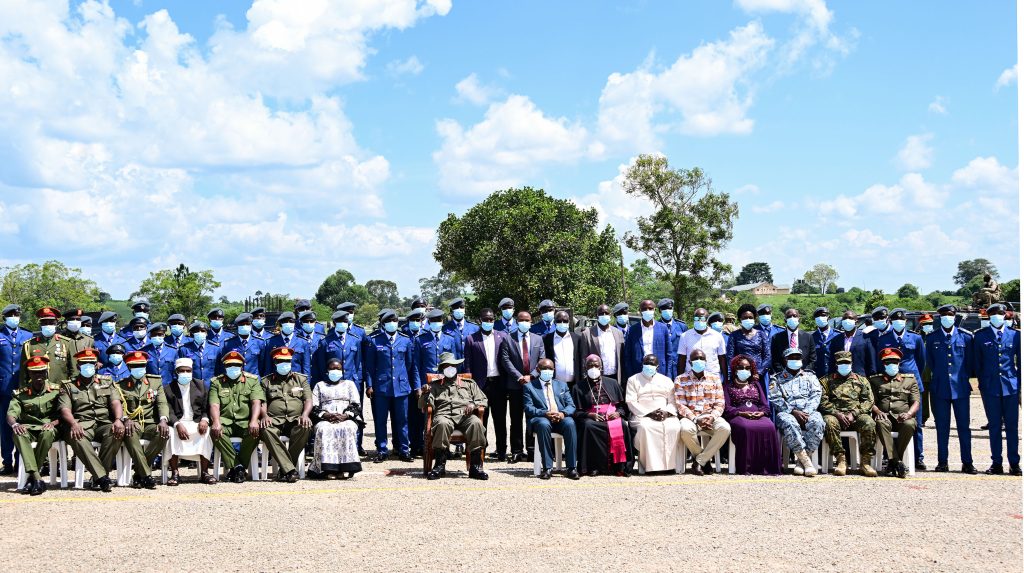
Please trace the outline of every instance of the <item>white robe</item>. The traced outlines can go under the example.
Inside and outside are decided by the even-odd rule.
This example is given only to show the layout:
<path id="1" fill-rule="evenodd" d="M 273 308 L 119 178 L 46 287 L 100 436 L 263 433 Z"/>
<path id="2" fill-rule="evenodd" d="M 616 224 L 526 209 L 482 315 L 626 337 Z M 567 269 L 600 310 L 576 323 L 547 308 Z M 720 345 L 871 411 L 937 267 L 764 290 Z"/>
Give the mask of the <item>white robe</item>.
<path id="1" fill-rule="evenodd" d="M 650 380 L 640 372 L 627 380 L 626 395 L 626 403 L 632 415 L 629 422 L 634 435 L 634 443 L 639 453 L 639 461 L 645 471 L 675 471 L 683 453 L 680 445 L 680 421 L 676 416 L 677 412 L 675 404 L 674 385 L 670 378 L 658 373 Z M 671 416 L 660 422 L 645 416 L 660 409 Z"/>
<path id="2" fill-rule="evenodd" d="M 198 423 L 193 421 L 193 412 L 190 397 L 190 388 L 187 384 L 180 388 L 182 392 L 183 414 L 177 425 L 183 426 L 189 434 L 189 440 L 181 440 L 178 436 L 176 427 L 171 429 L 170 447 L 172 455 L 183 457 L 201 456 L 210 461 L 212 454 L 213 442 L 209 426 L 205 434 L 200 434 L 198 430 Z"/>

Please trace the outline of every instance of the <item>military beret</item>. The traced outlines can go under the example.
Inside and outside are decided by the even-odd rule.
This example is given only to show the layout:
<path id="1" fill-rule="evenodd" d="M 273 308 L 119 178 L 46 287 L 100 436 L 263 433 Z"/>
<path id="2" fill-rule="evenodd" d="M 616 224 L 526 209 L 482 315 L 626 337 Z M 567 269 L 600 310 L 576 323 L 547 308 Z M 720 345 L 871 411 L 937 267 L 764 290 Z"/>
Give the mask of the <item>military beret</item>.
<path id="1" fill-rule="evenodd" d="M 791 356 L 796 355 L 802 356 L 802 351 L 798 348 L 787 348 L 783 353 L 783 358 L 787 358 Z"/>
<path id="2" fill-rule="evenodd" d="M 548 299 L 543 299 L 538 306 L 538 310 L 540 310 L 546 308 L 552 308 L 555 306 L 554 302 Z"/>
<path id="3" fill-rule="evenodd" d="M 151 333 L 158 330 L 166 330 L 167 326 L 164 322 L 156 322 L 151 324 L 148 328 L 148 332 Z"/>
<path id="4" fill-rule="evenodd" d="M 21 312 L 21 307 L 17 304 L 9 304 L 3 308 L 2 313 L 5 316 L 13 312 Z"/>
<path id="5" fill-rule="evenodd" d="M 147 298 L 139 298 L 132 304 L 131 309 L 136 311 L 150 308 L 150 303 Z"/>
<path id="6" fill-rule="evenodd" d="M 880 360 L 884 361 L 894 359 L 898 361 L 902 359 L 903 355 L 901 351 L 897 348 L 893 347 L 889 347 L 887 348 L 883 348 L 879 353 Z"/>
<path id="7" fill-rule="evenodd" d="M 83 314 L 83 309 L 75 308 L 67 310 L 63 313 L 63 317 L 67 320 L 71 320 L 77 318 L 81 318 Z"/>
<path id="8" fill-rule="evenodd" d="M 415 308 L 406 315 L 405 319 L 411 321 L 413 320 L 418 321 L 424 317 L 425 313 L 422 308 Z"/>
<path id="9" fill-rule="evenodd" d="M 316 319 L 316 315 L 314 311 L 310 310 L 304 310 L 299 313 L 299 321 L 303 321 L 308 318 Z"/>
<path id="10" fill-rule="evenodd" d="M 830 315 L 828 307 L 819 307 L 814 310 L 812 317 L 822 316 L 826 316 Z"/>
<path id="11" fill-rule="evenodd" d="M 462 305 L 464 306 L 466 303 L 465 299 L 461 297 L 457 297 L 449 302 L 448 306 L 449 308 L 453 308 L 457 306 Z"/>
<path id="12" fill-rule="evenodd" d="M 613 315 L 617 315 L 621 313 L 628 312 L 629 308 L 628 304 L 624 302 L 618 302 L 612 309 Z"/>
<path id="13" fill-rule="evenodd" d="M 207 330 L 208 328 L 207 324 L 204 322 L 196 320 L 197 321 L 193 321 L 189 327 L 189 331 L 192 332 L 196 330 Z"/>
<path id="14" fill-rule="evenodd" d="M 334 312 L 331 316 L 332 321 L 336 323 L 342 322 L 346 322 L 350 312 L 344 311 L 339 310 Z"/>
<path id="15" fill-rule="evenodd" d="M 36 317 L 42 319 L 48 319 L 50 318 L 55 319 L 59 316 L 59 312 L 55 308 L 49 307 L 44 307 L 39 309 L 36 313 Z"/>
<path id="16" fill-rule="evenodd" d="M 241 324 L 245 322 L 252 322 L 252 314 L 244 312 L 236 316 L 233 323 L 237 325 Z"/>
<path id="17" fill-rule="evenodd" d="M 445 315 L 443 311 L 439 309 L 433 309 L 426 313 L 426 317 L 428 321 L 443 320 Z"/>
<path id="18" fill-rule="evenodd" d="M 930 324 L 934 322 L 934 320 L 931 314 L 924 314 L 919 320 L 919 324 Z"/>
<path id="19" fill-rule="evenodd" d="M 45 355 L 32 356 L 27 360 L 26 365 L 27 370 L 32 371 L 40 371 L 48 369 L 49 358 Z"/>
<path id="20" fill-rule="evenodd" d="M 113 344 L 108 347 L 106 352 L 109 356 L 109 354 L 125 354 L 125 349 L 123 345 L 119 343 L 116 344 Z"/>
<path id="21" fill-rule="evenodd" d="M 708 323 L 717 322 L 724 322 L 724 316 L 719 312 L 712 312 L 708 317 Z"/>
<path id="22" fill-rule="evenodd" d="M 184 315 L 177 313 L 170 315 L 167 320 L 168 324 L 175 321 L 179 321 L 183 323 L 186 321 Z"/>
<path id="23" fill-rule="evenodd" d="M 352 302 L 344 302 L 336 306 L 336 310 L 344 310 L 350 312 L 354 311 L 356 308 L 356 304 Z"/>
<path id="24" fill-rule="evenodd" d="M 217 307 L 215 307 L 208 312 L 207 317 L 207 318 L 211 318 L 218 315 L 222 317 L 224 316 L 224 312 L 221 308 Z"/>
<path id="25" fill-rule="evenodd" d="M 125 354 L 124 363 L 130 366 L 137 365 L 144 365 L 148 362 L 149 358 L 148 354 L 146 352 L 139 350 L 135 350 Z"/>
<path id="26" fill-rule="evenodd" d="M 291 348 L 286 346 L 281 346 L 283 347 L 278 347 L 272 350 L 271 355 L 273 360 L 290 360 L 293 356 L 294 352 Z"/>
<path id="27" fill-rule="evenodd" d="M 904 319 L 907 313 L 906 309 L 900 308 L 896 308 L 891 311 L 889 316 L 893 319 Z"/>
<path id="28" fill-rule="evenodd" d="M 129 322 L 129 326 L 133 329 L 137 326 L 142 326 L 146 327 L 149 323 L 148 319 L 141 317 L 133 317 Z"/>
<path id="29" fill-rule="evenodd" d="M 956 306 L 952 304 L 947 304 L 939 307 L 936 312 L 940 314 L 944 312 L 951 311 L 955 313 L 958 310 Z"/>
<path id="30" fill-rule="evenodd" d="M 382 322 L 391 321 L 389 320 L 393 319 L 397 320 L 397 314 L 395 310 L 389 308 L 387 309 L 382 309 L 379 314 L 379 320 Z"/>
<path id="31" fill-rule="evenodd" d="M 90 347 L 82 350 L 75 354 L 74 357 L 78 363 L 94 363 L 98 361 L 99 356 L 97 350 Z"/>
<path id="32" fill-rule="evenodd" d="M 413 300 L 411 304 L 411 308 L 417 308 L 426 307 L 427 303 L 425 299 L 421 297 L 418 297 Z"/>
<path id="33" fill-rule="evenodd" d="M 879 315 L 887 314 L 889 313 L 889 309 L 887 307 L 883 306 L 879 306 L 872 310 L 872 317 Z"/>
<path id="34" fill-rule="evenodd" d="M 105 311 L 100 314 L 99 321 L 101 323 L 110 321 L 111 320 L 115 320 L 119 317 L 118 313 L 111 311 Z"/>
<path id="35" fill-rule="evenodd" d="M 89 315 L 84 315 L 81 317 L 81 321 L 83 325 L 90 325 L 94 322 L 93 321 L 92 317 Z"/>
<path id="36" fill-rule="evenodd" d="M 726 320 L 734 320 L 736 319 L 736 315 L 730 312 L 726 312 L 724 313 Z"/>
<path id="37" fill-rule="evenodd" d="M 674 300 L 667 298 L 663 298 L 658 301 L 657 306 L 658 309 L 661 310 L 669 309 L 674 307 Z"/>
<path id="38" fill-rule="evenodd" d="M 295 321 L 295 314 L 289 311 L 285 311 L 280 314 L 277 319 L 277 322 L 281 322 L 287 320 Z"/>
<path id="39" fill-rule="evenodd" d="M 514 300 L 508 297 L 506 297 L 501 299 L 498 305 L 498 308 L 501 309 L 507 306 L 515 306 Z"/>
<path id="40" fill-rule="evenodd" d="M 852 352 L 844 350 L 834 352 L 834 358 L 836 363 L 852 363 L 853 359 Z"/>
<path id="41" fill-rule="evenodd" d="M 766 312 L 771 313 L 773 309 L 772 305 L 766 303 L 759 305 L 756 309 L 756 313 L 761 314 Z"/>
<path id="42" fill-rule="evenodd" d="M 244 358 L 241 353 L 233 350 L 228 352 L 223 356 L 222 361 L 223 365 L 233 365 L 240 366 L 244 365 Z"/>
<path id="43" fill-rule="evenodd" d="M 294 308 L 298 313 L 299 309 L 308 309 L 312 306 L 308 299 L 297 299 L 294 304 Z"/>
<path id="44" fill-rule="evenodd" d="M 989 315 L 994 314 L 1006 313 L 1006 306 L 1000 303 L 994 303 L 987 308 L 987 312 Z"/>
<path id="45" fill-rule="evenodd" d="M 266 309 L 263 307 L 255 307 L 249 312 L 254 316 L 258 314 L 266 314 Z"/>

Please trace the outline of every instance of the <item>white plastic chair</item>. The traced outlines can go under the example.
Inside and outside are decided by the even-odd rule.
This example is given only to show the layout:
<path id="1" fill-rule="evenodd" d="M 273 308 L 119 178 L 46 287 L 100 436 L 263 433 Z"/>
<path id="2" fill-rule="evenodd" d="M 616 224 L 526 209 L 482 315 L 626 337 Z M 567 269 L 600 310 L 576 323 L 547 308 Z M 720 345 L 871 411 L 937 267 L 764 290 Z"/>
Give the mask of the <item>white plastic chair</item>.
<path id="1" fill-rule="evenodd" d="M 855 468 L 859 466 L 859 434 L 855 431 L 840 431 L 840 439 L 845 438 L 851 440 L 850 449 L 850 457 L 848 465 L 849 468 Z M 825 465 L 825 472 L 830 473 L 834 467 L 834 462 L 827 441 L 823 440 L 822 445 L 823 456 Z"/>
<path id="2" fill-rule="evenodd" d="M 170 475 L 169 464 L 170 459 L 173 455 L 171 450 L 170 439 L 167 441 L 161 457 L 161 468 L 162 484 L 166 485 Z M 202 463 L 203 456 L 199 454 L 187 456 L 183 455 L 178 455 L 179 461 L 183 460 L 194 460 L 198 465 Z"/>
<path id="3" fill-rule="evenodd" d="M 824 462 L 823 451 L 827 451 L 827 446 L 823 439 L 818 448 L 810 459 L 816 470 L 820 473 L 822 472 L 822 466 Z M 788 462 L 791 452 L 785 440 L 783 433 L 780 430 L 778 433 L 781 445 L 782 457 L 784 469 L 788 469 Z M 732 456 L 735 448 L 731 446 L 730 452 L 730 463 L 732 463 Z M 731 466 L 731 471 L 735 470 Z"/>
<path id="4" fill-rule="evenodd" d="M 85 466 L 81 458 L 76 456 L 75 473 L 75 478 L 74 487 L 78 489 L 84 489 L 84 482 Z M 92 441 L 91 446 L 97 453 L 101 445 L 101 443 Z"/>
<path id="5" fill-rule="evenodd" d="M 554 465 L 553 470 L 561 471 L 563 468 L 563 460 L 564 440 L 561 434 L 552 432 L 551 436 L 553 441 L 554 457 Z M 539 476 L 543 469 L 543 463 L 542 456 L 539 445 L 539 439 L 535 432 L 534 437 L 534 475 Z"/>
<path id="6" fill-rule="evenodd" d="M 265 443 L 260 452 L 260 464 L 262 470 L 260 476 L 260 480 L 271 480 L 270 473 L 272 469 L 276 469 L 277 464 L 272 458 L 267 447 L 266 448 Z M 305 479 L 306 473 L 305 461 L 306 451 L 304 447 L 300 452 L 296 466 L 298 473 L 299 479 Z M 279 438 L 287 451 L 290 440 L 288 437 L 283 436 Z"/>
<path id="7" fill-rule="evenodd" d="M 913 442 L 905 450 L 902 462 L 908 469 L 908 475 L 912 477 L 916 474 L 914 455 Z M 880 438 L 876 443 L 876 455 L 873 460 L 873 468 L 880 472 L 883 470 L 882 463 L 882 456 L 883 446 Z M 894 442 L 898 437 L 898 432 L 891 432 Z"/>
<path id="8" fill-rule="evenodd" d="M 54 442 L 48 452 L 49 472 L 49 485 L 56 485 L 58 472 L 60 477 L 61 488 L 66 489 L 68 485 L 66 443 L 58 440 Z M 24 468 L 24 460 L 20 453 L 18 459 L 17 490 L 23 490 L 27 481 L 28 476 Z M 38 442 L 32 442 L 30 446 L 34 449 Z"/>
<path id="9" fill-rule="evenodd" d="M 698 441 L 700 444 L 702 449 L 705 447 L 706 441 L 712 437 L 712 433 L 706 430 L 702 430 L 698 432 Z M 688 460 L 695 458 L 684 444 L 683 447 L 683 471 L 679 471 L 678 473 L 684 473 Z M 721 473 L 720 450 L 715 452 L 714 456 L 716 468 L 716 473 Z M 732 461 L 734 457 L 732 453 L 731 436 L 730 432 L 730 467 L 732 467 Z"/>
<path id="10" fill-rule="evenodd" d="M 123 445 L 119 450 L 117 456 L 117 486 L 122 487 L 129 486 L 131 482 L 131 478 L 133 470 L 133 461 L 129 453 Z M 167 471 L 166 456 L 163 456 L 161 465 L 162 481 L 166 485 L 167 477 Z M 143 448 L 149 445 L 150 440 L 139 440 Z M 163 453 L 167 453 L 167 447 Z"/>
<path id="11" fill-rule="evenodd" d="M 223 477 L 222 466 L 222 459 L 220 451 L 215 446 L 213 455 L 212 466 L 213 473 L 220 479 Z M 254 450 L 250 458 L 249 465 L 249 471 L 250 479 L 255 480 L 259 480 L 259 463 L 256 450 Z M 232 437 L 230 441 L 232 445 L 241 444 L 242 438 Z"/>

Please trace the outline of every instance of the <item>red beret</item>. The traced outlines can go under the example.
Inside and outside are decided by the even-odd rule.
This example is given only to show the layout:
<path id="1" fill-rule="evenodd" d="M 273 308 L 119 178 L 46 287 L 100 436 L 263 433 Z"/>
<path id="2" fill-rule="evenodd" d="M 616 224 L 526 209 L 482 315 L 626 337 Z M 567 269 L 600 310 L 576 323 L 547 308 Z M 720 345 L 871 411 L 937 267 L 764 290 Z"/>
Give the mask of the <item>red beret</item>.
<path id="1" fill-rule="evenodd" d="M 26 363 L 26 368 L 30 371 L 39 371 L 46 370 L 50 359 L 44 355 L 39 356 L 34 356 L 28 359 Z"/>
<path id="2" fill-rule="evenodd" d="M 291 359 L 293 356 L 293 352 L 291 348 L 287 347 L 279 347 L 272 350 L 272 359 Z"/>
<path id="3" fill-rule="evenodd" d="M 893 359 L 902 360 L 903 354 L 898 348 L 890 347 L 889 348 L 885 348 L 880 351 L 880 358 L 883 362 L 888 359 Z"/>
<path id="4" fill-rule="evenodd" d="M 74 357 L 78 362 L 98 362 L 98 355 L 97 351 L 93 348 L 86 348 L 81 351 L 75 354 Z"/>
<path id="5" fill-rule="evenodd" d="M 130 365 L 147 364 L 149 357 L 147 353 L 142 351 L 136 351 L 131 351 L 125 354 L 124 359 L 124 363 Z"/>
<path id="6" fill-rule="evenodd" d="M 52 318 L 57 319 L 60 315 L 57 309 L 50 307 L 44 307 L 37 310 L 36 314 L 37 318 L 43 319 L 48 318 Z"/>
<path id="7" fill-rule="evenodd" d="M 934 322 L 934 320 L 931 314 L 925 314 L 920 318 L 919 323 L 922 324 L 929 324 Z"/>

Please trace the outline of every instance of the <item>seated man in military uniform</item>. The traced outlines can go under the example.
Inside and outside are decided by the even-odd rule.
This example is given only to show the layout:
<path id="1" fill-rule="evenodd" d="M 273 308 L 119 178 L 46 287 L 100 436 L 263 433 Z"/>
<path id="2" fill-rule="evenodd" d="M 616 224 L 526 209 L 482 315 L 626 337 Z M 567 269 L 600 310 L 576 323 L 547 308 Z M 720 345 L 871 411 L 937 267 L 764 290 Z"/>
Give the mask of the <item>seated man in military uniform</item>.
<path id="1" fill-rule="evenodd" d="M 482 468 L 484 448 L 487 444 L 486 431 L 482 419 L 474 415 L 478 408 L 487 406 L 487 398 L 469 374 L 458 375 L 458 367 L 463 361 L 450 352 L 440 353 L 438 364 L 439 375 L 427 375 L 429 386 L 420 388 L 419 403 L 420 409 L 424 410 L 429 406 L 433 408 L 431 431 L 433 442 L 427 446 L 434 448 L 434 467 L 428 472 L 427 479 L 434 480 L 444 476 L 451 434 L 457 429 L 464 434 L 466 446 L 471 453 L 470 478 L 484 480 L 489 478 Z"/>
<path id="2" fill-rule="evenodd" d="M 852 372 L 853 354 L 849 351 L 841 350 L 834 353 L 837 371 L 820 379 L 822 394 L 819 409 L 823 416 L 825 427 L 824 437 L 836 458 L 835 475 L 844 476 L 847 471 L 847 460 L 840 435 L 841 431 L 855 431 L 859 433 L 860 463 L 861 475 L 868 477 L 876 477 L 877 473 L 871 465 L 875 449 L 875 423 L 870 414 L 874 401 L 869 381 L 861 375 Z"/>
<path id="3" fill-rule="evenodd" d="M 265 397 L 257 376 L 243 371 L 244 358 L 238 351 L 230 351 L 223 356 L 222 361 L 225 373 L 212 378 L 209 396 L 209 404 L 211 424 L 211 435 L 226 467 L 231 467 L 227 475 L 227 480 L 236 483 L 243 483 L 245 479 L 245 466 L 241 462 L 248 463 L 259 441 L 261 405 Z M 240 450 L 237 454 L 231 442 L 232 437 L 241 438 Z"/>
<path id="4" fill-rule="evenodd" d="M 278 466 L 278 480 L 293 483 L 299 479 L 296 467 L 300 452 L 305 448 L 312 429 L 312 421 L 310 417 L 312 409 L 312 394 L 306 375 L 292 371 L 293 350 L 285 345 L 271 350 L 272 373 L 262 378 L 261 385 L 266 397 L 260 422 L 261 438 Z M 285 449 L 280 436 L 287 436 L 289 440 L 289 448 Z"/>
<path id="5" fill-rule="evenodd" d="M 11 427 L 15 446 L 22 459 L 27 478 L 23 491 L 34 496 L 42 494 L 46 488 L 46 482 L 39 477 L 39 469 L 48 458 L 48 453 L 56 438 L 57 406 L 59 395 L 59 387 L 48 382 L 48 356 L 35 356 L 26 361 L 29 385 L 14 392 L 7 414 L 7 422 Z M 34 449 L 31 442 L 36 442 Z"/>
<path id="6" fill-rule="evenodd" d="M 95 373 L 99 354 L 94 348 L 87 348 L 75 355 L 78 373 L 74 378 L 63 382 L 58 404 L 66 432 L 66 439 L 77 457 L 81 460 L 92 476 L 92 487 L 110 493 L 112 484 L 107 474 L 121 445 L 124 432 L 121 403 L 114 383 L 110 376 Z M 90 442 L 100 442 L 99 457 Z"/>
<path id="7" fill-rule="evenodd" d="M 150 474 L 150 468 L 157 455 L 162 452 L 169 436 L 168 407 L 161 375 L 147 373 L 148 354 L 143 351 L 130 351 L 125 356 L 125 362 L 129 367 L 130 376 L 117 381 L 119 395 L 124 413 L 122 418 L 125 428 L 124 444 L 134 464 L 133 487 L 144 487 L 151 489 L 156 485 Z M 143 449 L 142 440 L 146 440 L 148 444 Z"/>
<path id="8" fill-rule="evenodd" d="M 907 468 L 902 462 L 905 451 L 912 440 L 916 429 L 916 414 L 921 404 L 920 393 L 915 376 L 911 373 L 900 373 L 899 369 L 903 354 L 897 347 L 883 348 L 878 356 L 885 370 L 869 378 L 874 398 L 872 414 L 875 419 L 877 435 L 881 440 L 889 458 L 885 474 L 905 478 L 907 474 Z M 893 426 L 897 427 L 898 437 L 894 447 L 892 432 Z"/>

